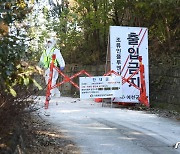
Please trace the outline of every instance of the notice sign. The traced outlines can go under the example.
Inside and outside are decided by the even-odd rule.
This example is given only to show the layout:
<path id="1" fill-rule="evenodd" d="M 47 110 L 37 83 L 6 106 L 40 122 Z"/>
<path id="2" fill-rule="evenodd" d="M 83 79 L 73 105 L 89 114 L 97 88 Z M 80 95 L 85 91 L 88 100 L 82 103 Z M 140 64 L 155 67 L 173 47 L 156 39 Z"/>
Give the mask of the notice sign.
<path id="1" fill-rule="evenodd" d="M 139 68 L 139 59 L 138 61 L 139 56 L 142 56 L 142 63 L 144 64 L 145 72 L 146 94 L 149 99 L 149 74 L 148 53 L 148 30 L 147 28 L 139 27 L 135 27 L 115 26 L 110 26 L 110 54 L 111 60 L 110 58 L 111 64 L 110 62 L 111 70 L 115 70 L 118 74 L 127 79 L 129 77 Z M 140 95 L 140 91 L 128 83 L 126 81 L 122 86 L 122 94 L 120 97 L 113 99 L 115 103 L 116 102 L 130 102 L 139 103 L 138 98 Z M 131 79 L 130 77 L 130 82 L 134 84 L 138 87 L 140 87 L 141 83 L 140 82 L 140 74 L 138 71 L 138 74 L 134 75 Z"/>
<path id="2" fill-rule="evenodd" d="M 79 81 L 80 87 L 80 97 L 81 99 L 94 98 L 108 98 L 117 97 L 121 96 L 121 92 L 122 78 L 119 76 L 95 76 L 93 77 L 82 77 L 78 78 L 81 80 Z"/>

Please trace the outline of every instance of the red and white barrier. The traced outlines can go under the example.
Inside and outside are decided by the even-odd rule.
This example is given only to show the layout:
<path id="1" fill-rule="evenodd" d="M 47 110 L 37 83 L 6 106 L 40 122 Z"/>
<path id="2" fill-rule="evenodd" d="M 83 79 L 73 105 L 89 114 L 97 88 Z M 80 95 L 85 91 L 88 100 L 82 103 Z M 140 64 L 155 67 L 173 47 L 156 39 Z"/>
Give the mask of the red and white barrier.
<path id="1" fill-rule="evenodd" d="M 54 62 L 56 58 L 56 55 L 53 54 L 52 59 L 52 61 L 50 65 L 50 70 L 48 83 L 47 87 L 46 96 L 45 105 L 45 109 L 48 109 L 50 98 L 50 90 L 57 87 L 62 85 L 63 84 L 67 82 L 71 83 L 72 85 L 78 89 L 79 89 L 79 87 L 76 83 L 71 80 L 76 77 L 77 77 L 82 74 L 84 74 L 89 77 L 91 77 L 91 75 L 87 72 L 84 70 L 82 70 L 79 72 L 70 77 L 69 77 L 62 72 L 61 70 L 54 65 Z M 142 63 L 142 58 L 143 57 L 139 56 L 140 67 L 131 75 L 128 78 L 122 77 L 122 84 L 126 83 L 126 82 L 133 86 L 140 91 L 140 97 L 138 99 L 140 102 L 141 103 L 148 107 L 149 107 L 148 97 L 146 95 L 146 87 L 145 82 L 144 69 L 144 65 Z M 64 80 L 59 83 L 55 84 L 57 85 L 52 86 L 52 79 L 53 73 L 53 69 L 54 67 L 63 78 L 64 76 Z M 141 84 L 140 87 L 129 81 L 136 73 L 140 72 L 140 80 Z M 121 76 L 118 73 L 113 70 L 112 70 L 107 73 L 103 75 L 106 76 L 113 74 L 117 76 Z"/>

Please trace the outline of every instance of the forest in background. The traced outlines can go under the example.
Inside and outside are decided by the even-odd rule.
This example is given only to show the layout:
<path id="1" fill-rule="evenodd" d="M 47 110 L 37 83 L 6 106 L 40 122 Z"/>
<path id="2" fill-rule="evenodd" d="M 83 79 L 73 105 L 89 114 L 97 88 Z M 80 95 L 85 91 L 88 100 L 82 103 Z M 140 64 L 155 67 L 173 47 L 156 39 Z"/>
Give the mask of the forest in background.
<path id="1" fill-rule="evenodd" d="M 101 64 L 105 63 L 108 39 L 109 31 L 109 26 L 125 26 L 146 27 L 148 28 L 149 42 L 149 53 L 150 61 L 157 62 L 161 62 L 166 56 L 166 60 L 169 61 L 171 57 L 179 53 L 179 25 L 180 27 L 179 18 L 179 14 L 177 13 L 179 10 L 179 1 L 173 0 L 105 0 L 92 0 L 88 1 L 80 0 L 74 0 L 77 2 L 72 5 L 66 5 L 66 6 L 60 16 L 60 23 L 54 26 L 54 30 L 58 33 L 58 37 L 61 39 L 60 44 L 63 54 L 68 62 L 69 63 L 97 64 Z M 57 24 L 55 23 L 52 24 L 55 25 Z"/>
<path id="2" fill-rule="evenodd" d="M 106 55 L 109 31 L 109 26 L 124 26 L 147 27 L 149 32 L 149 51 L 150 65 L 158 63 L 168 64 L 170 67 L 174 62 L 174 57 L 179 55 L 179 38 L 180 34 L 179 11 L 180 9 L 179 0 L 90 0 L 86 1 L 82 0 L 62 0 L 62 3 L 58 3 L 54 1 L 48 0 L 49 6 L 43 5 L 41 0 L 28 0 L 30 1 L 20 0 L 14 1 L 2 0 L 0 3 L 0 95 L 1 99 L 0 104 L 0 110 L 8 111 L 11 107 L 14 110 L 25 106 L 23 101 L 17 101 L 18 99 L 23 100 L 25 99 L 34 92 L 31 87 L 34 85 L 41 90 L 40 86 L 33 77 L 33 73 L 40 73 L 40 72 L 37 66 L 39 58 L 44 48 L 44 42 L 52 33 L 56 33 L 58 40 L 57 46 L 60 48 L 67 64 L 75 63 L 92 65 L 105 64 Z"/>

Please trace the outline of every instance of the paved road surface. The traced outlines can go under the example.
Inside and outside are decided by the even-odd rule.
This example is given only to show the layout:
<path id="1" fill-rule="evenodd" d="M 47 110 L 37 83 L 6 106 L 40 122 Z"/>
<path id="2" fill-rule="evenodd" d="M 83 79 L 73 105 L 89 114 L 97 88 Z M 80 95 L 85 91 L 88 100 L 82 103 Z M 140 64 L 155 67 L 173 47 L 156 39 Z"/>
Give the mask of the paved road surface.
<path id="1" fill-rule="evenodd" d="M 81 149 L 83 154 L 176 154 L 180 153 L 180 146 L 178 149 L 174 149 L 173 146 L 176 142 L 180 141 L 180 122 L 158 117 L 156 115 L 150 114 L 140 111 L 133 111 L 125 109 L 113 108 L 109 106 L 103 107 L 101 103 L 95 103 L 91 100 L 80 100 L 76 98 L 63 97 L 51 100 L 48 110 L 43 109 L 40 110 L 42 117 L 54 125 L 73 139 Z M 42 97 L 38 100 L 40 107 L 44 102 L 44 97 Z"/>

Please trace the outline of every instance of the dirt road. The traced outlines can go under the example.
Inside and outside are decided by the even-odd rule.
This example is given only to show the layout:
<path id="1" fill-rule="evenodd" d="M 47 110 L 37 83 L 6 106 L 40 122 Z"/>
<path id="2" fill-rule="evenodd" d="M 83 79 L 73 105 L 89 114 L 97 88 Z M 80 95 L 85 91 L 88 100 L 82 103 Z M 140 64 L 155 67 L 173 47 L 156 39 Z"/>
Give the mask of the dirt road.
<path id="1" fill-rule="evenodd" d="M 118 154 L 122 153 L 129 154 L 173 154 L 180 153 L 180 146 L 178 149 L 174 149 L 173 146 L 176 142 L 180 141 L 180 122 L 160 117 L 154 114 L 148 114 L 144 112 L 140 111 L 134 111 L 126 109 L 112 108 L 109 106 L 102 107 L 102 103 L 96 103 L 91 100 L 80 100 L 76 98 L 62 97 L 60 98 L 52 99 L 49 106 L 48 111 L 41 107 L 40 114 L 43 119 L 54 125 L 58 129 L 59 129 L 72 139 L 80 148 L 83 154 L 87 153 L 92 154 Z M 42 106 L 44 102 L 44 98 L 42 97 L 38 101 L 40 106 Z"/>

